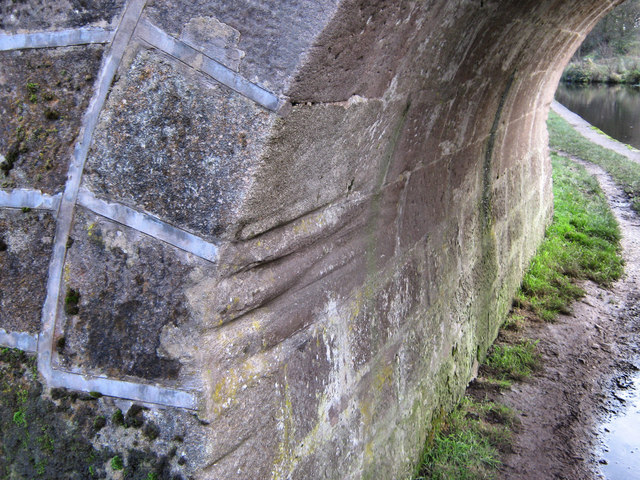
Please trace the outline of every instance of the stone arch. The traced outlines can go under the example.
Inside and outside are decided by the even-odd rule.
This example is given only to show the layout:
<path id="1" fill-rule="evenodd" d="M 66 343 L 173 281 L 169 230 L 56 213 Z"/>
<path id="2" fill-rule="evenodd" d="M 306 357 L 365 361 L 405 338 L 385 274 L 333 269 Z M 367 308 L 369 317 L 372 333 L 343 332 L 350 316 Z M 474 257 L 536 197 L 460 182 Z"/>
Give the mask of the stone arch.
<path id="1" fill-rule="evenodd" d="M 21 228 L 15 214 L 20 207 L 43 210 L 47 229 L 22 241 L 40 245 L 34 236 L 54 237 L 52 252 L 38 251 L 38 262 L 29 273 L 41 294 L 13 317 L 1 317 L 0 344 L 37 351 L 39 370 L 49 387 L 68 387 L 167 407 L 153 412 L 161 428 L 195 410 L 201 419 L 190 460 L 200 478 L 312 479 L 402 478 L 412 470 L 433 416 L 458 399 L 493 338 L 551 215 L 550 165 L 547 156 L 546 114 L 563 66 L 598 18 L 619 2 L 550 0 L 305 1 L 118 0 L 86 4 L 83 16 L 62 1 L 45 20 L 22 6 L 1 25 L 0 50 L 20 51 L 1 57 L 9 72 L 20 79 L 20 57 L 43 55 L 51 67 L 59 58 L 78 59 L 78 78 L 96 79 L 75 105 L 76 121 L 66 134 L 79 136 L 49 186 L 20 175 L 0 192 L 0 219 L 9 230 Z M 3 158 L 3 171 L 22 171 L 15 150 L 11 165 Z M 14 255 L 11 238 L 2 240 L 2 255 Z M 20 283 L 20 278 L 2 277 L 4 283 Z"/>
<path id="2" fill-rule="evenodd" d="M 552 212 L 551 175 L 547 149 L 546 117 L 562 68 L 595 22 L 617 2 L 503 2 L 481 1 L 443 2 L 353 2 L 342 2 L 286 87 L 292 110 L 279 122 L 239 214 L 238 245 L 248 245 L 269 234 L 285 238 L 306 222 L 319 226 L 311 248 L 300 242 L 283 260 L 283 269 L 299 274 L 295 284 L 322 282 L 309 299 L 302 290 L 285 294 L 310 308 L 306 314 L 292 314 L 299 329 L 290 327 L 283 339 L 323 344 L 338 357 L 316 361 L 317 350 L 292 350 L 282 376 L 280 432 L 288 432 L 275 470 L 285 478 L 312 478 L 315 472 L 327 471 L 326 478 L 399 478 L 412 468 L 432 414 L 461 393 L 474 368 L 474 362 L 492 342 L 526 266 L 541 239 Z M 326 256 L 314 251 L 319 243 L 333 253 L 338 272 L 327 273 Z M 335 214 L 340 215 L 339 229 L 327 228 Z M 367 252 L 343 261 L 347 250 Z M 309 267 L 301 257 L 318 255 Z"/>

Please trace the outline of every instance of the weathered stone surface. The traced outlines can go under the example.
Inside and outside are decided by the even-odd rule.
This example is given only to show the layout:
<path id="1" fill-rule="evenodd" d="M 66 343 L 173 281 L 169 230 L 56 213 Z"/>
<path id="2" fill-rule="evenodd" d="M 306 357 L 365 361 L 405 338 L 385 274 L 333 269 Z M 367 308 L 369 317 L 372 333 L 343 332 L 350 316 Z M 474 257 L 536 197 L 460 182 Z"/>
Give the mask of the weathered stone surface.
<path id="1" fill-rule="evenodd" d="M 84 184 L 99 197 L 118 201 L 133 208 L 147 211 L 174 225 L 212 240 L 225 234 L 229 226 L 229 218 L 251 180 L 252 161 L 260 154 L 266 131 L 274 119 L 274 115 L 245 98 L 175 62 L 170 61 L 154 52 L 143 50 L 137 54 L 130 68 L 113 89 L 99 123 L 85 171 Z"/>
<path id="2" fill-rule="evenodd" d="M 438 163 L 432 163 L 427 167 L 419 169 L 411 173 L 406 189 L 406 194 L 402 222 L 402 229 L 399 233 L 401 245 L 405 248 L 411 247 L 423 237 L 444 221 L 447 216 L 450 203 L 449 172 L 445 165 Z"/>
<path id="3" fill-rule="evenodd" d="M 413 14 L 418 8 L 416 3 L 410 2 L 380 1 L 375 3 L 349 0 L 341 2 L 333 18 L 307 53 L 309 58 L 301 67 L 287 92 L 295 101 L 344 101 L 354 95 L 358 95 L 368 98 L 380 98 L 389 86 L 397 71 L 399 65 L 411 55 L 410 48 L 413 42 L 409 40 L 417 28 L 417 16 Z M 432 2 L 422 7 L 433 9 Z M 432 13 L 431 18 L 436 18 L 437 14 Z"/>
<path id="4" fill-rule="evenodd" d="M 194 314 L 187 292 L 190 285 L 211 270 L 211 264 L 192 255 L 80 209 L 76 216 L 64 271 L 65 275 L 59 310 L 59 331 L 56 344 L 60 364 L 82 372 L 103 373 L 116 378 L 130 376 L 170 385 L 193 386 L 196 369 L 195 361 L 199 331 L 202 319 Z"/>
<path id="5" fill-rule="evenodd" d="M 88 105 L 96 75 L 101 62 L 103 46 L 91 46 L 36 50 L 0 52 L 0 115 L 3 120 L 0 126 L 0 187 L 4 189 L 21 188 L 35 188 L 47 193 L 56 193 L 62 190 L 66 177 L 67 170 L 84 113 Z"/>
<path id="6" fill-rule="evenodd" d="M 36 334 L 40 328 L 42 307 L 46 293 L 47 272 L 52 250 L 55 222 L 51 213 L 37 210 L 25 211 L 13 209 L 0 209 L 0 327 L 8 331 Z"/>
<path id="7" fill-rule="evenodd" d="M 334 12 L 338 2 L 334 0 L 326 0 L 311 2 L 299 0 L 284 2 L 273 0 L 264 1 L 248 0 L 229 2 L 222 2 L 210 0 L 149 0 L 145 12 L 152 21 L 174 36 L 181 36 L 189 28 L 188 24 L 204 18 L 214 18 L 241 33 L 238 48 L 245 53 L 239 69 L 240 73 L 253 82 L 276 93 L 281 93 L 290 81 L 315 38 Z"/>
<path id="8" fill-rule="evenodd" d="M 368 195 L 384 183 L 397 136 L 403 125 L 405 105 L 393 101 L 386 105 L 382 102 L 353 97 L 349 101 L 337 104 L 297 105 L 285 119 L 278 122 L 254 175 L 252 189 L 248 192 L 237 213 L 237 222 L 244 227 L 237 235 L 243 239 L 250 238 L 274 227 L 294 220 L 306 213 L 353 195 Z"/>
<path id="9" fill-rule="evenodd" d="M 125 2 L 124 0 L 58 0 L 54 1 L 42 0 L 0 0 L 0 31 L 11 32 L 16 32 L 50 30 L 75 27 L 96 26 L 104 27 L 113 26 Z"/>
<path id="10" fill-rule="evenodd" d="M 240 39 L 240 32 L 227 25 L 222 23 L 213 17 L 194 17 L 184 27 L 180 35 L 179 39 L 233 70 L 238 71 L 240 61 L 245 55 L 243 51 L 238 49 L 238 43 Z"/>
<path id="11" fill-rule="evenodd" d="M 616 2 L 485 0 L 407 2 L 348 0 L 333 3 L 265 2 L 149 1 L 142 18 L 202 52 L 190 56 L 191 68 L 148 46 L 134 34 L 94 133 L 82 184 L 99 198 L 150 213 L 217 244 L 216 266 L 77 207 L 64 203 L 68 221 L 75 218 L 62 276 L 52 367 L 143 383 L 142 389 L 153 383 L 197 392 L 201 425 L 192 474 L 198 478 L 327 479 L 405 478 L 413 469 L 434 415 L 455 403 L 490 344 L 551 215 L 550 167 L 546 150 L 545 118 L 561 68 L 593 21 Z M 278 117 L 194 70 L 204 53 L 291 101 Z M 104 437 L 105 446 L 119 443 L 121 431 Z M 160 410 L 144 412 L 145 422 Z"/>

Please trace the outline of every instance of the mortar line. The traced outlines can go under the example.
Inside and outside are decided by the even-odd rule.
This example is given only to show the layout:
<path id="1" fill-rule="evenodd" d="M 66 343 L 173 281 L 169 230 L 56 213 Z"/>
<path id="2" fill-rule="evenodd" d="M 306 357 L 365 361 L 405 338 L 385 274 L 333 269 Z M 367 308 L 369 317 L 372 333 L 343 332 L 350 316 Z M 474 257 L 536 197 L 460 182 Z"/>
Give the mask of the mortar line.
<path id="1" fill-rule="evenodd" d="M 94 196 L 94 194 L 86 189 L 81 188 L 78 195 L 78 204 L 102 216 L 121 224 L 129 227 L 195 255 L 211 262 L 216 262 L 218 253 L 218 247 L 195 235 L 166 223 L 152 215 L 138 211 L 118 203 L 110 203 Z"/>
<path id="2" fill-rule="evenodd" d="M 26 332 L 17 332 L 7 331 L 1 328 L 0 329 L 0 347 L 16 348 L 27 352 L 34 353 L 37 351 L 37 335 L 32 335 Z"/>
<path id="3" fill-rule="evenodd" d="M 212 78 L 222 84 L 271 111 L 276 112 L 285 105 L 277 96 L 263 88 L 251 82 L 241 75 L 183 42 L 172 37 L 145 19 L 141 19 L 135 33 L 143 41 L 194 69 Z"/>
<path id="4" fill-rule="evenodd" d="M 31 49 L 74 46 L 92 44 L 102 44 L 111 42 L 114 35 L 114 31 L 100 28 L 80 28 L 78 29 L 71 29 L 49 32 L 38 32 L 22 34 L 0 34 L 0 51 L 5 51 L 21 49 Z"/>
<path id="5" fill-rule="evenodd" d="M 89 392 L 95 391 L 107 396 L 160 405 L 189 409 L 193 410 L 197 408 L 197 402 L 195 396 L 184 390 L 175 389 L 140 383 L 93 376 L 52 369 L 48 382 L 48 386 L 53 388 L 60 387 Z"/>
<path id="6" fill-rule="evenodd" d="M 17 208 L 24 208 L 43 209 L 57 211 L 62 197 L 61 192 L 55 195 L 43 194 L 40 190 L 30 189 L 15 189 L 9 192 L 0 190 L 0 207 Z"/>
<path id="7" fill-rule="evenodd" d="M 53 251 L 48 273 L 46 301 L 43 306 L 42 328 L 38 339 L 38 368 L 49 386 L 54 379 L 55 372 L 52 367 L 52 356 L 53 340 L 66 251 L 66 246 L 72 223 L 74 210 L 83 170 L 92 138 L 98 119 L 119 65 L 132 36 L 145 4 L 147 0 L 130 0 L 116 30 L 109 50 L 105 57 L 95 84 L 95 91 L 83 119 L 81 132 L 75 146 L 64 192 L 59 206 Z M 91 391 L 91 384 L 80 381 L 73 384 L 80 390 Z"/>

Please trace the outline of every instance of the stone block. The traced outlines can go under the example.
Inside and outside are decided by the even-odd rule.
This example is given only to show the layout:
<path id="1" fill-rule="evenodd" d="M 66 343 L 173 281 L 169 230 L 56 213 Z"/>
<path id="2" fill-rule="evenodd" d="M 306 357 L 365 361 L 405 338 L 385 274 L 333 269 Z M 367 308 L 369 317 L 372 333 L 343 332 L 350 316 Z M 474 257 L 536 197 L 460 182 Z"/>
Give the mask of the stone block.
<path id="1" fill-rule="evenodd" d="M 246 98 L 176 62 L 169 60 L 153 51 L 141 50 L 113 88 L 99 121 L 85 170 L 83 185 L 98 197 L 117 201 L 133 208 L 146 211 L 173 225 L 199 235 L 211 241 L 224 234 L 229 217 L 237 206 L 250 182 L 252 162 L 260 155 L 264 137 L 275 116 Z"/>
<path id="2" fill-rule="evenodd" d="M 287 93 L 294 101 L 332 102 L 346 100 L 355 94 L 368 98 L 380 98 L 387 89 L 409 49 L 411 42 L 407 40 L 415 34 L 416 26 L 415 12 L 418 8 L 409 3 L 384 0 L 372 3 L 361 0 L 341 2 L 335 17 L 336 21 L 330 23 L 322 32 L 309 52 L 305 63 L 297 73 L 295 82 Z"/>
<path id="3" fill-rule="evenodd" d="M 0 115 L 3 120 L 0 126 L 0 187 L 4 189 L 21 188 L 33 188 L 51 194 L 61 191 L 64 186 L 67 170 L 84 113 L 93 92 L 93 86 L 101 61 L 104 48 L 100 46 L 61 48 L 0 52 Z"/>
<path id="4" fill-rule="evenodd" d="M 153 0 L 148 2 L 145 12 L 151 20 L 170 34 L 176 36 L 187 35 L 191 25 L 198 22 L 218 22 L 226 29 L 231 28 L 238 32 L 237 48 L 244 55 L 239 64 L 239 72 L 251 81 L 276 93 L 282 93 L 291 80 L 303 57 L 303 53 L 307 51 L 325 23 L 335 11 L 335 0 L 324 0 L 316 2 L 307 2 L 300 0 L 284 2 L 272 0 L 267 1 L 247 0 L 234 1 L 190 0 Z M 217 55 L 214 49 L 210 54 Z"/>
<path id="5" fill-rule="evenodd" d="M 40 329 L 43 302 L 46 296 L 48 266 L 51 257 L 55 227 L 55 220 L 50 212 L 34 210 L 0 209 L 0 327 L 8 331 L 37 334 Z"/>
<path id="6" fill-rule="evenodd" d="M 439 100 L 426 92 L 421 92 L 416 98 L 411 98 L 411 102 L 407 111 L 403 127 L 395 147 L 387 178 L 392 181 L 405 172 L 411 171 L 423 164 L 427 164 L 434 161 L 440 148 L 439 143 L 444 125 L 442 117 L 448 112 L 449 105 Z"/>
<path id="7" fill-rule="evenodd" d="M 449 211 L 450 191 L 448 187 L 449 181 L 449 170 L 444 162 L 436 162 L 413 172 L 408 182 L 400 231 L 401 248 L 405 249 L 411 247 L 422 238 L 438 229 L 439 225 L 446 217 Z"/>
<path id="8" fill-rule="evenodd" d="M 206 261 L 128 228 L 97 216 L 80 208 L 76 213 L 68 248 L 58 314 L 55 344 L 58 365 L 78 372 L 107 375 L 114 378 L 134 377 L 144 381 L 154 381 L 167 386 L 192 386 L 196 380 L 197 368 L 194 364 L 201 321 L 185 291 L 204 275 L 211 275 L 214 266 Z"/>
<path id="9" fill-rule="evenodd" d="M 354 366 L 356 370 L 363 368 L 406 328 L 405 320 L 411 316 L 419 303 L 423 301 L 423 307 L 428 309 L 428 301 L 425 294 L 427 274 L 424 270 L 420 261 L 415 258 L 410 258 L 406 264 L 397 267 L 397 272 L 392 272 L 389 280 L 381 280 L 366 286 L 356 300 L 356 304 L 350 320 L 349 335 L 349 341 L 352 346 L 352 351 Z"/>
<path id="10" fill-rule="evenodd" d="M 446 157 L 450 174 L 449 180 L 453 198 L 460 201 L 466 201 L 471 198 L 476 198 L 481 187 L 483 165 L 485 161 L 486 146 L 486 142 L 478 142 Z"/>
<path id="11" fill-rule="evenodd" d="M 114 26 L 126 0 L 58 0 L 54 1 L 42 0 L 28 0 L 24 1 L 6 0 L 0 0 L 0 30 L 9 33 L 21 32 L 26 31 L 59 30 L 76 27 L 85 27 L 90 26 L 101 27 Z"/>
<path id="12" fill-rule="evenodd" d="M 397 135 L 404 122 L 401 114 L 404 104 L 393 102 L 385 107 L 383 102 L 354 98 L 349 101 L 337 104 L 296 105 L 283 122 L 278 122 L 254 176 L 254 187 L 243 204 L 237 220 L 244 227 L 238 236 L 243 239 L 250 238 L 334 202 L 358 195 L 369 195 L 382 185 L 385 179 Z"/>
<path id="13" fill-rule="evenodd" d="M 507 192 L 507 179 L 503 175 L 503 177 L 494 181 L 492 187 L 491 211 L 494 222 L 505 220 L 507 216 L 511 205 Z"/>
<path id="14" fill-rule="evenodd" d="M 399 232 L 399 217 L 406 187 L 406 177 L 400 177 L 396 182 L 388 184 L 378 193 L 373 198 L 370 204 L 369 218 L 367 226 L 367 240 L 368 274 L 374 277 L 387 269 L 389 263 L 394 261 L 397 248 L 400 243 Z"/>

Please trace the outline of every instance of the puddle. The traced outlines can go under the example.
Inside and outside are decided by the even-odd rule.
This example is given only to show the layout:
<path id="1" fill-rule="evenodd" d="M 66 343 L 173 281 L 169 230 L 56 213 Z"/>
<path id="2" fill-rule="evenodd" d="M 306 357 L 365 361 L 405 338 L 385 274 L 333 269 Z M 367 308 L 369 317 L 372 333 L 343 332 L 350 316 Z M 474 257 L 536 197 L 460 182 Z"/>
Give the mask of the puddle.
<path id="1" fill-rule="evenodd" d="M 622 376 L 617 379 L 617 390 L 614 395 L 620 402 L 622 406 L 619 412 L 601 426 L 601 437 L 603 444 L 601 455 L 601 472 L 607 480 L 632 480 L 640 478 L 640 372 L 629 376 Z"/>

